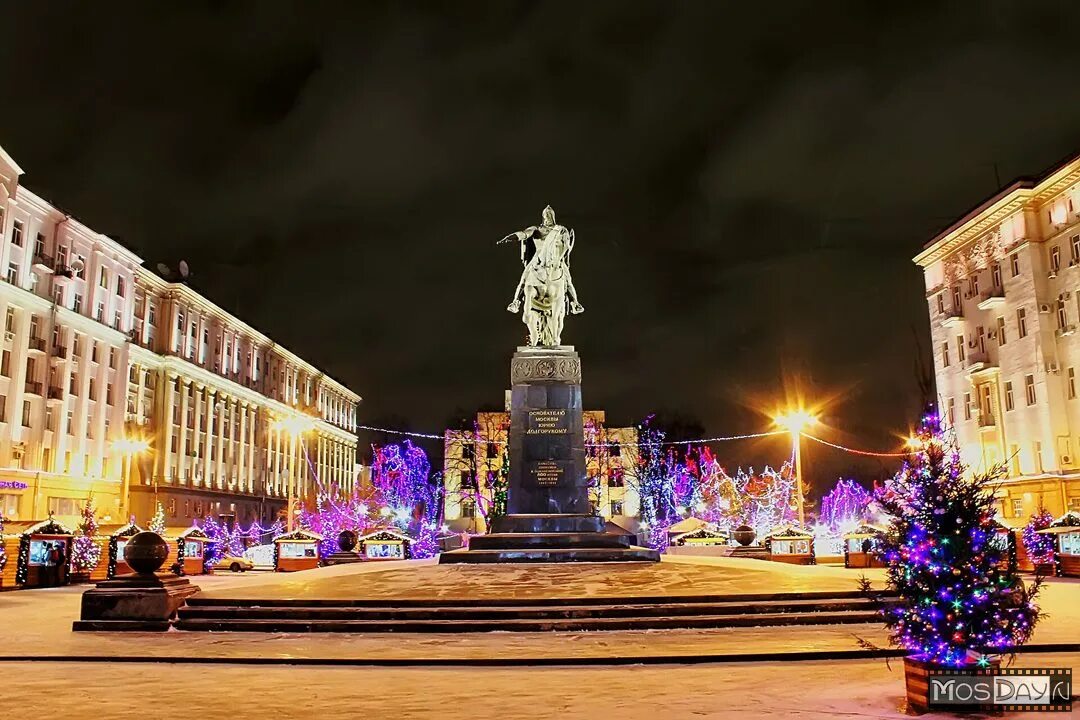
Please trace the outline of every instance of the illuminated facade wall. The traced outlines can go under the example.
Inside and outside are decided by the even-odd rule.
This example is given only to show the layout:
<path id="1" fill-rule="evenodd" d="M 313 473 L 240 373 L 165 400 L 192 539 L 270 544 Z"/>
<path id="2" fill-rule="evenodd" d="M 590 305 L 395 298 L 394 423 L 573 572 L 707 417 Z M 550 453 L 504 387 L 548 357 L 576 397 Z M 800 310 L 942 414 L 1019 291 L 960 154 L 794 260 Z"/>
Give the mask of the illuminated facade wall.
<path id="1" fill-rule="evenodd" d="M 938 393 L 945 419 L 955 430 L 965 462 L 976 470 L 1005 463 L 1009 478 L 1000 491 L 1003 520 L 1019 526 L 1042 505 L 1055 515 L 1080 508 L 1080 378 L 1080 249 L 1080 158 L 1076 158 L 1038 180 L 1016 182 L 932 240 L 914 260 L 924 269 Z"/>
<path id="2" fill-rule="evenodd" d="M 482 412 L 477 414 L 475 432 L 447 430 L 444 441 L 444 476 L 445 480 L 444 517 L 446 523 L 455 531 L 485 532 L 484 508 L 477 508 L 477 494 L 481 504 L 492 494 L 487 490 L 489 480 L 498 474 L 504 461 L 503 447 L 508 438 L 509 412 Z M 604 518 L 636 518 L 639 513 L 639 501 L 636 489 L 637 443 L 637 428 L 607 428 L 604 411 L 584 411 L 583 416 L 587 447 L 586 470 L 590 477 L 598 478 L 595 489 L 590 492 L 590 502 Z M 597 443 L 619 444 L 625 447 L 596 446 Z"/>
<path id="3" fill-rule="evenodd" d="M 267 519 L 282 507 L 293 463 L 299 476 L 298 498 L 312 490 L 310 472 L 283 432 L 273 429 L 276 420 L 300 414 L 310 416 L 315 427 L 303 439 L 322 479 L 350 491 L 355 478 L 355 410 L 360 397 L 179 282 L 169 282 L 142 267 L 141 257 L 61 212 L 19 184 L 20 168 L 0 149 L 0 310 L 6 321 L 0 377 L 0 508 L 8 519 L 41 519 L 51 510 L 61 519 L 73 521 L 91 490 L 101 516 L 121 523 L 123 478 L 130 479 L 129 511 L 144 523 L 152 515 L 155 499 L 164 503 L 169 525 L 188 525 L 195 516 L 234 515 L 238 520 Z M 131 460 L 130 471 L 114 442 L 124 437 L 148 440 L 151 449 Z"/>

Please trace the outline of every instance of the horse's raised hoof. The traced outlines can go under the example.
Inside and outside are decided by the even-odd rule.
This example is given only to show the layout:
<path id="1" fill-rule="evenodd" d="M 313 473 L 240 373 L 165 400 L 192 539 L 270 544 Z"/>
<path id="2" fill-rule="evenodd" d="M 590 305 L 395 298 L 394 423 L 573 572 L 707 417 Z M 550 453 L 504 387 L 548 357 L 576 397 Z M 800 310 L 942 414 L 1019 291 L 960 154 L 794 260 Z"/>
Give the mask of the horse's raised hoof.
<path id="1" fill-rule="evenodd" d="M 584 307 L 580 303 L 574 302 L 576 303 L 572 303 L 570 308 L 571 314 L 579 314 L 584 312 Z"/>
<path id="2" fill-rule="evenodd" d="M 512 313 L 518 313 L 522 307 L 518 301 L 514 301 L 507 306 L 507 310 Z"/>

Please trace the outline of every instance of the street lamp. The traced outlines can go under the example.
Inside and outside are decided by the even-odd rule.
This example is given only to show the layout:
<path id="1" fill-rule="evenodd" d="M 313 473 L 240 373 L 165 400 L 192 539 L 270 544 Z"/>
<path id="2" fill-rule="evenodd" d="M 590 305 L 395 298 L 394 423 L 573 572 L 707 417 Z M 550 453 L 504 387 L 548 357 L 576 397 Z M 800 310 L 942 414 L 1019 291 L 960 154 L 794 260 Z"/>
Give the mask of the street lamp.
<path id="1" fill-rule="evenodd" d="M 275 430 L 287 434 L 290 439 L 288 478 L 287 485 L 288 493 L 286 527 L 286 532 L 292 532 L 294 523 L 294 507 L 296 499 L 295 486 L 296 482 L 295 459 L 297 448 L 297 439 L 305 433 L 315 429 L 316 425 L 312 418 L 302 415 L 294 415 L 277 420 L 273 426 Z"/>
<path id="2" fill-rule="evenodd" d="M 804 495 L 801 462 L 801 435 L 805 429 L 817 423 L 817 416 L 802 408 L 778 414 L 774 419 L 776 425 L 788 431 L 792 435 L 793 452 L 795 467 L 795 478 L 797 491 L 798 517 L 800 526 L 805 527 Z"/>
<path id="3" fill-rule="evenodd" d="M 120 453 L 122 457 L 122 476 L 120 518 L 125 521 L 128 517 L 131 471 L 133 457 L 148 450 L 150 446 L 148 441 L 136 438 L 123 437 L 112 442 L 113 449 Z"/>

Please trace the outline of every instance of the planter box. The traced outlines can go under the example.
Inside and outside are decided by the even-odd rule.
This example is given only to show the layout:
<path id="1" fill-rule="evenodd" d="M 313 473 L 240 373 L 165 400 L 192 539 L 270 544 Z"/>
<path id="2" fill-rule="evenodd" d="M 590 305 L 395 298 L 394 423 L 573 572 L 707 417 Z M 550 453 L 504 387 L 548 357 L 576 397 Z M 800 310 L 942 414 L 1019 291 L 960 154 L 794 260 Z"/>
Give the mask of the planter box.
<path id="1" fill-rule="evenodd" d="M 940 665 L 910 656 L 905 656 L 904 662 L 906 693 L 906 705 L 905 712 L 909 715 L 919 715 L 930 712 L 928 700 L 930 670 L 945 669 Z M 946 712 L 955 713 L 975 712 L 1000 716 L 1001 710 L 992 706 L 975 705 L 969 706 L 958 706 L 950 706 Z M 997 670 L 1000 666 L 1000 659 L 993 659 L 990 663 L 989 669 Z M 937 708 L 938 712 L 943 712 L 943 708 Z"/>

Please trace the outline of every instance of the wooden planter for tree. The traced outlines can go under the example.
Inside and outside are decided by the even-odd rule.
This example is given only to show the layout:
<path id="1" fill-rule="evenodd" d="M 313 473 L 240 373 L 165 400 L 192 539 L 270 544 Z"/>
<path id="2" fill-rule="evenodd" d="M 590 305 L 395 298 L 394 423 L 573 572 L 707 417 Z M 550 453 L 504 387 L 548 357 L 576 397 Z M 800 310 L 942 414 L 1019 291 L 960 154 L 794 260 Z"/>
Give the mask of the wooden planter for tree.
<path id="1" fill-rule="evenodd" d="M 906 693 L 906 706 L 905 710 L 908 715 L 920 715 L 931 711 L 928 704 L 930 670 L 943 668 L 938 664 L 911 656 L 904 656 L 904 662 Z M 971 706 L 953 706 L 948 709 L 949 712 L 979 712 L 995 714 L 994 709 L 979 705 Z M 988 669 L 997 670 L 1000 666 L 1000 659 L 995 658 L 990 661 Z"/>

